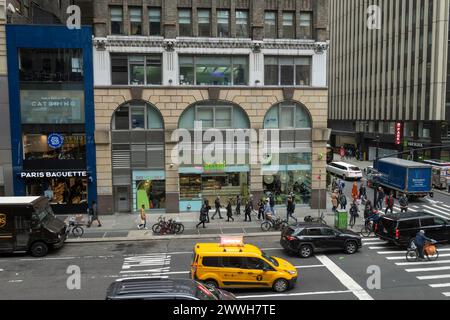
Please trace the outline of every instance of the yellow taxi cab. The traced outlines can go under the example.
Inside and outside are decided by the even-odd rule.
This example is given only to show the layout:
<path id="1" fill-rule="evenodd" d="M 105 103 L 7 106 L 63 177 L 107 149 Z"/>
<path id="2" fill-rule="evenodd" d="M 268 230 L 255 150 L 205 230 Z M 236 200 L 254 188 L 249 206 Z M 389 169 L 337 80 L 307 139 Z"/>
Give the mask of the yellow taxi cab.
<path id="1" fill-rule="evenodd" d="M 191 278 L 203 282 L 207 287 L 214 288 L 222 288 L 226 289 L 233 288 L 237 289 L 260 288 L 271 288 L 277 292 L 283 292 L 295 286 L 298 277 L 298 273 L 294 266 L 288 262 L 280 258 L 269 256 L 255 246 L 243 243 L 243 237 L 235 238 L 226 238 L 222 238 L 220 243 L 201 243 L 195 245 L 193 261 L 191 267 Z"/>

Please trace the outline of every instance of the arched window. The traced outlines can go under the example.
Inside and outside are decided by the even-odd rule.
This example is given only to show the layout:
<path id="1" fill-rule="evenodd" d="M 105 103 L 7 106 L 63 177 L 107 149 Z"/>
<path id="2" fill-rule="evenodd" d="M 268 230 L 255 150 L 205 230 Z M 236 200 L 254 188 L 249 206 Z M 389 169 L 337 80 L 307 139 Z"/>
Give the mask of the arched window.
<path id="1" fill-rule="evenodd" d="M 194 129 L 194 121 L 201 121 L 204 129 L 212 128 L 225 129 L 250 128 L 250 121 L 245 111 L 239 106 L 228 103 L 206 101 L 208 102 L 203 102 L 192 105 L 185 110 L 181 116 L 179 122 L 179 128 L 190 129 Z"/>
<path id="2" fill-rule="evenodd" d="M 133 101 L 119 107 L 115 112 L 113 117 L 112 128 L 114 130 L 145 130 L 164 129 L 163 120 L 161 115 L 157 109 L 147 103 L 139 101 Z"/>
<path id="3" fill-rule="evenodd" d="M 311 118 L 308 111 L 304 105 L 294 102 L 282 102 L 271 107 L 267 113 L 264 119 L 264 129 L 309 129 L 312 127 Z"/>

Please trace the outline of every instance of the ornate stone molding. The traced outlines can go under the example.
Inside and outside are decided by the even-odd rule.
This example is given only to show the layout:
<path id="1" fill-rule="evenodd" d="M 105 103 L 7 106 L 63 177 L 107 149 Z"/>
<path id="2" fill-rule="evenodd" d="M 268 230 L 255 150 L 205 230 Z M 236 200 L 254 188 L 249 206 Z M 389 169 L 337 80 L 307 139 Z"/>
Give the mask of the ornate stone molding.
<path id="1" fill-rule="evenodd" d="M 106 38 L 98 38 L 94 39 L 94 44 L 98 45 L 100 49 L 102 45 L 101 40 L 105 39 L 105 47 L 127 47 L 146 48 L 153 47 L 162 48 L 168 51 L 173 51 L 179 48 L 210 48 L 215 49 L 230 48 L 249 49 L 255 52 L 259 52 L 263 49 L 284 49 L 307 50 L 314 50 L 319 55 L 329 48 L 327 43 L 319 43 L 312 40 L 294 40 L 287 39 L 256 41 L 250 39 L 212 38 L 188 38 L 166 39 L 158 37 L 112 36 Z"/>

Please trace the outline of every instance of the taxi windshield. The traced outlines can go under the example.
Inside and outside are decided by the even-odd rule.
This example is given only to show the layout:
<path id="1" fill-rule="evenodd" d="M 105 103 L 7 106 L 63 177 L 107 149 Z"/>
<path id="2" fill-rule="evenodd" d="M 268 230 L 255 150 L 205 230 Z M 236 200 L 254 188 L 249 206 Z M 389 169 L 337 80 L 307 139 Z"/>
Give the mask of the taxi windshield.
<path id="1" fill-rule="evenodd" d="M 279 265 L 278 261 L 272 257 L 268 256 L 263 250 L 262 252 L 262 256 L 267 260 L 271 262 L 274 266 L 278 267 Z"/>

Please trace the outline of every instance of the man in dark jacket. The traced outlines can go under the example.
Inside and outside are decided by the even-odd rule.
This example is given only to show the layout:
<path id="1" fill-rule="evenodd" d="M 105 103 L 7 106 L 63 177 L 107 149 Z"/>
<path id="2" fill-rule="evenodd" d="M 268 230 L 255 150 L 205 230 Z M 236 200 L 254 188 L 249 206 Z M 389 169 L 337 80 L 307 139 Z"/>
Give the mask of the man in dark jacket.
<path id="1" fill-rule="evenodd" d="M 408 212 L 408 199 L 406 195 L 404 194 L 403 193 L 399 200 L 399 204 L 401 209 L 401 213 L 406 212 L 404 213 Z"/>
<path id="2" fill-rule="evenodd" d="M 269 197 L 269 204 L 271 208 L 272 212 L 275 212 L 274 208 L 275 206 L 275 202 L 274 195 L 271 193 Z"/>
<path id="3" fill-rule="evenodd" d="M 346 196 L 342 193 L 339 197 L 339 203 L 341 207 L 341 210 L 346 210 L 347 202 Z"/>
<path id="4" fill-rule="evenodd" d="M 291 218 L 295 220 L 295 223 L 297 223 L 297 219 L 293 216 L 295 209 L 295 203 L 292 197 L 290 196 L 288 197 L 287 208 L 287 218 L 286 220 L 289 224 L 289 219 Z"/>
<path id="5" fill-rule="evenodd" d="M 377 204 L 376 204 L 378 209 L 381 210 L 382 210 L 383 206 L 383 202 L 386 196 L 382 187 L 379 187 L 378 192 Z"/>
<path id="6" fill-rule="evenodd" d="M 245 208 L 245 218 L 244 222 L 251 222 L 251 216 L 252 208 L 251 201 L 247 201 Z"/>
<path id="7" fill-rule="evenodd" d="M 236 204 L 236 215 L 239 216 L 241 214 L 240 210 L 241 204 L 241 200 L 240 195 L 237 195 Z"/>
<path id="8" fill-rule="evenodd" d="M 385 214 L 387 214 L 390 209 L 391 214 L 393 213 L 394 203 L 395 205 L 395 201 L 392 191 L 389 196 L 386 199 L 386 207 Z"/>
<path id="9" fill-rule="evenodd" d="M 365 199 L 367 199 L 366 187 L 365 186 L 363 182 L 362 182 L 359 189 L 359 196 L 362 201 L 363 197 Z"/>
<path id="10" fill-rule="evenodd" d="M 425 244 L 426 241 L 433 242 L 435 241 L 431 239 L 427 237 L 426 238 L 425 232 L 424 230 L 420 230 L 417 234 L 414 242 L 418 249 L 419 258 L 423 260 L 424 259 L 424 255 L 423 248 Z"/>
<path id="11" fill-rule="evenodd" d="M 219 219 L 223 219 L 223 217 L 221 215 L 220 208 L 222 208 L 222 206 L 220 202 L 220 197 L 217 197 L 215 201 L 215 212 L 211 218 L 213 221 L 216 214 L 219 214 Z"/>
<path id="12" fill-rule="evenodd" d="M 235 221 L 233 217 L 232 208 L 231 200 L 232 200 L 230 197 L 228 203 L 226 207 L 227 213 L 227 223 L 228 221 L 229 223 L 231 218 L 233 222 Z"/>
<path id="13" fill-rule="evenodd" d="M 98 225 L 98 227 L 100 227 L 102 226 L 100 221 L 98 217 L 98 211 L 96 201 L 92 201 L 92 203 L 91 208 L 88 209 L 89 221 L 87 227 L 90 228 L 90 227 L 94 221 L 97 221 Z"/>
<path id="14" fill-rule="evenodd" d="M 209 214 L 208 213 L 210 209 L 209 203 L 208 200 L 205 200 L 205 201 L 201 208 L 200 212 L 200 216 L 199 220 L 201 221 L 196 226 L 197 229 L 200 225 L 203 225 L 203 228 L 206 228 L 205 223 L 209 222 L 208 219 Z"/>

